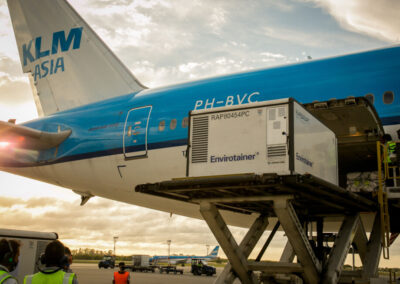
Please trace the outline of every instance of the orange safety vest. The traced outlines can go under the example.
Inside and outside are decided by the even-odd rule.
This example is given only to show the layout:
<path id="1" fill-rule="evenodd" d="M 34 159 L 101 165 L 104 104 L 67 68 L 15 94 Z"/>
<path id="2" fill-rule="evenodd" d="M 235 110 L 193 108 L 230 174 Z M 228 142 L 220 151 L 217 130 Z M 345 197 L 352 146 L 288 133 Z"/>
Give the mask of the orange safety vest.
<path id="1" fill-rule="evenodd" d="M 115 284 L 127 284 L 127 281 L 129 276 L 129 272 L 127 271 L 126 270 L 123 274 L 118 272 L 117 270 L 115 273 L 114 271 L 114 278 Z"/>

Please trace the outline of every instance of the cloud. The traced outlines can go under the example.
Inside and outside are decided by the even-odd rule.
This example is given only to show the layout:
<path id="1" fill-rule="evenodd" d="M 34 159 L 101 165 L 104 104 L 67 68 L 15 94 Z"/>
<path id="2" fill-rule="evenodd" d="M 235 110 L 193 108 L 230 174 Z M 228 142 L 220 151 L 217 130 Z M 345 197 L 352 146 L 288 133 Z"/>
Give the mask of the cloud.
<path id="1" fill-rule="evenodd" d="M 21 76 L 21 73 L 22 69 L 20 66 L 20 62 L 9 57 L 0 55 L 0 74 L 9 76 L 16 79 L 21 79 L 26 76 Z"/>
<path id="2" fill-rule="evenodd" d="M 112 248 L 112 241 L 114 236 L 119 236 L 118 245 L 119 253 L 128 255 L 136 253 L 157 254 L 164 254 L 167 239 L 172 239 L 172 253 L 195 254 L 204 255 L 205 244 L 218 245 L 204 221 L 175 215 L 170 218 L 169 214 L 99 198 L 93 198 L 84 206 L 79 206 L 78 202 L 52 198 L 34 198 L 26 199 L 7 197 L 0 197 L 0 222 L 4 228 L 49 232 L 57 232 L 61 240 L 72 248 L 90 248 L 108 250 Z M 275 240 L 271 252 L 268 256 L 271 260 L 278 257 L 279 252 L 287 239 L 280 233 L 279 238 Z M 246 229 L 230 227 L 238 242 L 245 235 Z M 268 235 L 266 233 L 256 250 L 257 253 Z"/>
<path id="3" fill-rule="evenodd" d="M 0 99 L 2 104 L 9 104 L 13 105 L 20 104 L 32 99 L 32 92 L 30 87 L 26 80 L 14 80 L 7 76 L 3 76 L 0 72 Z"/>
<path id="4" fill-rule="evenodd" d="M 236 72 L 281 63 L 286 63 L 290 58 L 293 62 L 295 57 L 278 58 L 273 61 L 259 60 L 259 52 L 277 52 L 265 47 L 270 45 L 264 42 L 269 38 L 259 36 L 259 30 L 266 18 L 263 11 L 267 10 L 291 13 L 293 9 L 292 5 L 273 0 L 262 4 L 257 3 L 245 4 L 240 1 L 186 1 L 182 0 L 160 1 L 124 1 L 120 3 L 115 1 L 73 1 L 72 3 L 94 29 L 132 71 L 138 79 L 146 85 L 152 87 L 175 83 L 223 74 Z M 221 63 L 223 59 L 228 59 L 225 66 Z M 251 14 L 261 14 L 262 18 Z M 187 65 L 192 69 L 188 72 Z"/>
<path id="5" fill-rule="evenodd" d="M 13 205 L 11 204 L 15 204 L 20 201 L 18 198 L 2 197 L 0 197 L 0 208 L 7 208 L 11 206 Z"/>
<path id="6" fill-rule="evenodd" d="M 32 94 L 28 78 L 21 74 L 21 68 L 18 61 L 17 61 L 5 56 L 0 56 L 0 97 L 1 103 L 20 104 L 24 102 L 32 99 Z"/>
<path id="7" fill-rule="evenodd" d="M 301 0 L 307 2 L 312 2 L 324 9 L 334 17 L 339 22 L 342 27 L 354 32 L 367 34 L 367 35 L 393 43 L 400 41 L 400 19 L 397 14 L 400 10 L 400 2 L 396 0 L 384 0 L 380 1 L 368 0 Z"/>

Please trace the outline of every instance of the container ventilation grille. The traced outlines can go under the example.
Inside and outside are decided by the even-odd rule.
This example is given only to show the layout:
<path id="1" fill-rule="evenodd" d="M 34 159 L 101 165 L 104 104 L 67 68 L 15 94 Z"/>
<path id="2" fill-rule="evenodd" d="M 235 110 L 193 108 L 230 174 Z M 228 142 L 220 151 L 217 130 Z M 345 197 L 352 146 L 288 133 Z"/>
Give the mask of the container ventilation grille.
<path id="1" fill-rule="evenodd" d="M 197 117 L 193 118 L 192 144 L 192 156 L 191 163 L 206 163 L 208 159 L 208 145 L 209 123 L 209 116 L 203 116 L 201 117 Z"/>
<path id="2" fill-rule="evenodd" d="M 278 145 L 276 146 L 268 146 L 267 149 L 267 156 L 268 158 L 279 157 L 285 157 L 286 155 L 286 145 Z"/>

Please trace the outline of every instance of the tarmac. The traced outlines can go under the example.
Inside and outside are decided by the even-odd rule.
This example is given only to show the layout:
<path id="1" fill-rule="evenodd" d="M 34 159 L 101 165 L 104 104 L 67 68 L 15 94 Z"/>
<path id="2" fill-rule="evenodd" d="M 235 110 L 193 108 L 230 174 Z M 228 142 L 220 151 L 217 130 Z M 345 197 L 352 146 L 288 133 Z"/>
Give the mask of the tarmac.
<path id="1" fill-rule="evenodd" d="M 147 272 L 131 272 L 131 283 L 138 284 L 156 284 L 160 283 L 189 284 L 197 284 L 214 283 L 218 275 L 222 272 L 223 268 L 221 267 L 217 267 L 217 274 L 213 276 L 195 276 L 190 273 L 190 267 L 178 267 L 179 269 L 183 268 L 185 272 L 181 275 L 167 274 L 164 273 L 160 274 L 157 269 L 155 273 Z M 79 284 L 108 284 L 112 283 L 113 276 L 113 272 L 118 270 L 117 268 L 111 269 L 98 268 L 97 264 L 86 264 L 78 263 L 76 264 L 72 264 L 71 268 L 77 275 Z M 234 283 L 241 283 L 237 279 Z"/>

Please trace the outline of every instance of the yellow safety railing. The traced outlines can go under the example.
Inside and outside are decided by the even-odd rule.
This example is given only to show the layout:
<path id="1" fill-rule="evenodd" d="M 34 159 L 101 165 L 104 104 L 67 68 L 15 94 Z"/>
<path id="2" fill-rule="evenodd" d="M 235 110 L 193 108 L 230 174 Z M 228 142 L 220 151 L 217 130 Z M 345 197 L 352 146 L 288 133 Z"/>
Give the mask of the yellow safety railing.
<path id="1" fill-rule="evenodd" d="M 388 162 L 388 146 L 378 141 L 377 144 L 377 150 L 378 172 L 378 176 L 379 186 L 377 194 L 380 210 L 379 214 L 381 219 L 381 236 L 383 252 L 384 259 L 389 259 L 390 233 L 390 220 L 388 208 L 388 201 L 386 187 L 386 181 L 390 176 L 389 171 L 391 167 Z"/>

